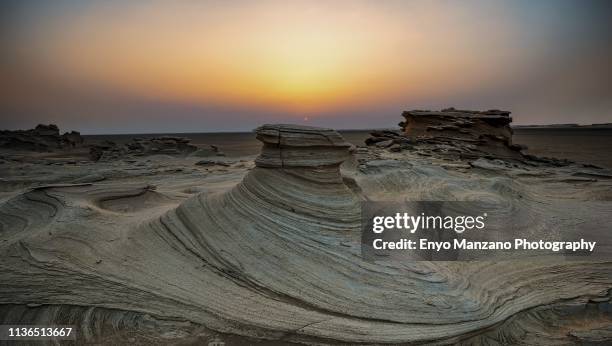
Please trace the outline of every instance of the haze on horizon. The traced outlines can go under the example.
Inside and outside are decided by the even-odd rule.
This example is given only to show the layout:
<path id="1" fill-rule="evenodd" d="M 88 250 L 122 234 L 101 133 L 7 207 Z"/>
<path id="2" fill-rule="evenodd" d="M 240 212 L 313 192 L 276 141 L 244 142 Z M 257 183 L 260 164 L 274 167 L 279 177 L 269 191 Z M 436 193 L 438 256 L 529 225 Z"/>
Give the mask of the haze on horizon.
<path id="1" fill-rule="evenodd" d="M 499 108 L 513 111 L 514 124 L 589 123 L 612 122 L 612 2 L 579 0 L 506 1 L 263 1 L 4 1 L 0 6 L 0 129 L 30 128 L 39 123 L 57 123 L 62 130 L 79 130 L 86 133 L 199 132 L 250 130 L 263 123 L 295 123 L 344 129 L 395 127 L 403 109 L 437 109 L 447 107 L 482 109 Z"/>

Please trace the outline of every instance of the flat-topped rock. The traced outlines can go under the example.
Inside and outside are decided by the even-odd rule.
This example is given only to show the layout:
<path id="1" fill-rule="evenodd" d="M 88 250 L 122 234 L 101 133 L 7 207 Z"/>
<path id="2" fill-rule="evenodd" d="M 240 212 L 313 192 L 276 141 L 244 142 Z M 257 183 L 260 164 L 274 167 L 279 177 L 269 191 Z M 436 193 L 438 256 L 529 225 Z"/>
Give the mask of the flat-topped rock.
<path id="1" fill-rule="evenodd" d="M 352 145 L 344 140 L 341 135 L 332 129 L 296 125 L 280 124 L 267 124 L 256 129 L 256 138 L 264 144 L 260 155 L 255 162 L 258 167 L 276 168 L 283 167 L 313 167 L 338 166 L 349 157 Z"/>
<path id="2" fill-rule="evenodd" d="M 461 110 L 450 107 L 440 111 L 422 110 L 403 111 L 402 116 L 406 119 L 399 123 L 400 131 L 374 131 L 365 143 L 370 146 L 374 146 L 396 152 L 404 150 L 418 150 L 420 154 L 431 156 L 440 156 L 452 159 L 465 159 L 470 160 L 482 157 L 493 157 L 507 159 L 524 160 L 525 158 L 521 151 L 525 147 L 512 144 L 511 112 L 495 109 L 482 111 L 470 110 Z"/>
<path id="3" fill-rule="evenodd" d="M 502 142 L 508 146 L 512 144 L 512 130 L 510 126 L 512 119 L 509 111 L 493 110 L 482 111 L 466 110 L 458 110 L 452 107 L 437 111 L 431 111 L 417 110 L 405 111 L 401 114 L 406 120 L 398 124 L 406 136 L 415 139 L 418 137 L 454 137 L 462 139 L 483 140 L 494 140 Z"/>

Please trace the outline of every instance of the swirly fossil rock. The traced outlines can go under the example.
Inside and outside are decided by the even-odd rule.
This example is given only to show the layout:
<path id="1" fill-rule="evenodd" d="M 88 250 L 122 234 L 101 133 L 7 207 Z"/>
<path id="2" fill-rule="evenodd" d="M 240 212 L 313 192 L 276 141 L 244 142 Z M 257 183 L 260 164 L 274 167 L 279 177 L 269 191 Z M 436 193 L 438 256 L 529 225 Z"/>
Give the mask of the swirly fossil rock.
<path id="1" fill-rule="evenodd" d="M 316 344 L 450 343 L 524 340 L 527 335 L 553 342 L 570 338 L 550 331 L 549 316 L 573 311 L 571 303 L 585 311 L 589 301 L 605 306 L 612 286 L 612 268 L 608 262 L 560 262 L 545 257 L 520 261 L 457 263 L 433 262 L 369 263 L 360 258 L 360 200 L 341 178 L 340 163 L 350 156 L 350 146 L 333 130 L 286 125 L 264 125 L 255 132 L 264 145 L 254 167 L 238 185 L 221 194 L 199 194 L 177 205 L 147 185 L 121 185 L 85 184 L 41 187 L 6 201 L 0 207 L 0 323 L 77 323 L 85 340 L 128 330 L 147 331 L 146 340 L 166 338 L 169 332 L 189 338 L 203 330 L 211 335 L 217 333 L 239 337 Z M 605 326 L 607 316 L 585 314 Z M 373 179 L 367 187 L 382 186 L 385 181 Z M 139 208 L 121 208 L 132 199 Z M 406 180 L 398 173 L 394 179 Z M 586 335 L 580 330 L 573 335 Z"/>

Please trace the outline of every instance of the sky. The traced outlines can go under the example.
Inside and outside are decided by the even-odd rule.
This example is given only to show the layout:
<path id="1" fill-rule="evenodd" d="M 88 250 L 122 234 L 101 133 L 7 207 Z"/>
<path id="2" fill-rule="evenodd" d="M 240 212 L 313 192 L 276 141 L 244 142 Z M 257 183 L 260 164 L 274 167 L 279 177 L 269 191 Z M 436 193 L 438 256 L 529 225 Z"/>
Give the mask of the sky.
<path id="1" fill-rule="evenodd" d="M 452 106 L 464 109 L 501 109 L 513 111 L 514 124 L 589 123 L 612 122 L 612 0 L 464 1 L 358 1 L 194 1 L 29 1 L 5 0 L 0 2 L 0 129 L 26 129 L 41 123 L 54 123 L 64 130 L 77 130 L 87 134 L 240 131 L 248 131 L 264 123 L 293 123 L 342 129 L 393 128 L 401 119 L 403 109 L 439 109 Z"/>

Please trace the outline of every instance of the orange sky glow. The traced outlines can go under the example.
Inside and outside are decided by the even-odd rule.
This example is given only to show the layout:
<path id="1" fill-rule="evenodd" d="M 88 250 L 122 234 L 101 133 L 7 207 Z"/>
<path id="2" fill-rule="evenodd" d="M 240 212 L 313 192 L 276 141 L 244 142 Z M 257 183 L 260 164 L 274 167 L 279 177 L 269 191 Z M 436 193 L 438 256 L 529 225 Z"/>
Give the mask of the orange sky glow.
<path id="1" fill-rule="evenodd" d="M 504 91 L 520 88 L 525 79 L 542 71 L 543 62 L 554 53 L 543 43 L 562 35 L 554 21 L 535 35 L 532 26 L 538 19 L 521 22 L 522 13 L 510 2 L 470 1 L 466 2 L 406 1 L 257 1 L 224 2 L 218 1 L 119 2 L 106 1 L 58 6 L 51 9 L 30 9 L 21 21 L 17 20 L 12 37 L 14 57 L 10 87 L 4 86 L 10 94 L 14 109 L 36 111 L 52 104 L 59 105 L 55 114 L 79 111 L 69 99 L 59 94 L 61 88 L 97 95 L 107 93 L 146 102 L 195 105 L 204 107 L 249 109 L 272 114 L 297 114 L 300 119 L 315 119 L 358 109 L 376 110 L 397 105 L 396 117 L 402 109 L 457 102 L 485 108 L 495 105 L 506 109 L 519 101 L 499 102 Z M 110 105 L 88 107 L 92 119 L 103 116 Z M 531 96 L 521 101 L 525 109 L 544 110 Z M 484 95 L 484 102 L 474 102 L 475 95 Z M 571 66 L 568 79 L 575 80 Z M 499 89 L 493 97 L 486 94 Z M 19 68 L 28 73 L 18 75 Z"/>
<path id="2" fill-rule="evenodd" d="M 424 16 L 429 17 L 438 7 L 429 5 L 412 8 L 414 20 L 406 20 L 405 16 L 395 14 L 393 7 L 376 6 L 374 2 L 353 6 L 344 2 L 321 4 L 302 2 L 297 6 L 282 6 L 283 2 L 253 2 L 239 6 L 209 7 L 197 2 L 175 3 L 167 2 L 148 7 L 128 6 L 119 9 L 109 4 L 101 4 L 73 20 L 53 24 L 40 45 L 44 47 L 46 68 L 74 81 L 100 85 L 143 96 L 180 101 L 214 103 L 232 103 L 277 108 L 283 111 L 322 111 L 354 104 L 368 104 L 408 94 L 427 93 L 436 88 L 451 89 L 459 84 L 467 87 L 483 78 L 482 72 L 462 82 L 455 76 L 442 77 L 450 70 L 461 67 L 467 71 L 482 68 L 482 61 L 466 56 L 466 49 L 454 50 L 451 63 L 443 50 L 452 49 L 455 38 L 437 25 L 427 25 L 417 18 Z M 443 26 L 453 25 L 453 18 L 436 15 Z M 476 30 L 456 23 L 458 31 Z"/>

